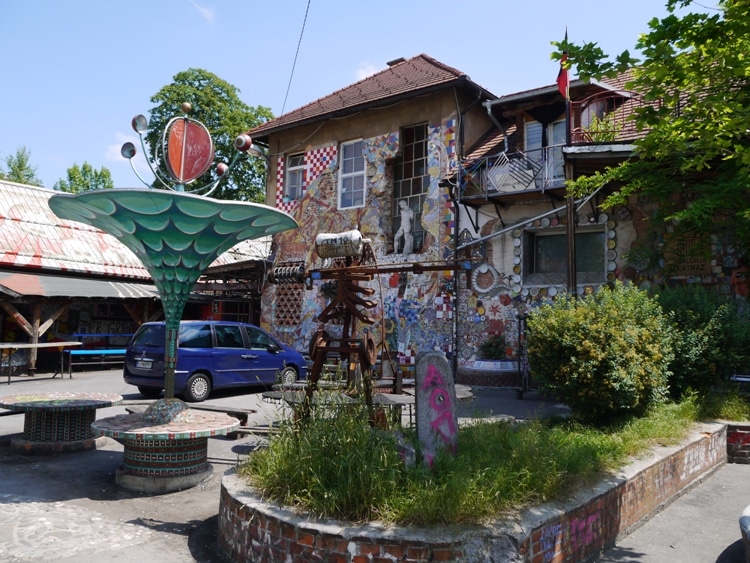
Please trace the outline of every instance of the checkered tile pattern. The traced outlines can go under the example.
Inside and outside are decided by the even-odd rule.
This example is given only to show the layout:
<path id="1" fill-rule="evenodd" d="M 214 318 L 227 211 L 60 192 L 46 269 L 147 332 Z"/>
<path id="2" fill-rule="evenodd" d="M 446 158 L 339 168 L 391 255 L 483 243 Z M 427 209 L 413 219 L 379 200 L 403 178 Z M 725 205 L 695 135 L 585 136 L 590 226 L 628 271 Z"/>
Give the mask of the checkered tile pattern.
<path id="1" fill-rule="evenodd" d="M 453 319 L 453 308 L 452 301 L 450 296 L 446 294 L 442 294 L 437 296 L 434 303 L 435 303 L 436 318 L 441 319 Z"/>
<path id="2" fill-rule="evenodd" d="M 305 169 L 303 185 L 303 193 L 320 175 L 324 171 L 328 168 L 335 165 L 337 154 L 337 145 L 331 145 L 310 151 L 305 154 Z M 277 161 L 277 176 L 276 208 L 289 213 L 298 205 L 298 201 L 287 201 L 284 197 L 285 167 L 285 156 L 280 156 Z"/>
<path id="3" fill-rule="evenodd" d="M 399 365 L 416 365 L 416 351 L 411 349 L 406 349 L 403 353 L 399 353 L 398 358 Z"/>
<path id="4" fill-rule="evenodd" d="M 305 162 L 306 166 L 306 173 L 305 186 L 308 186 L 318 178 L 322 172 L 334 165 L 335 165 L 337 156 L 337 145 L 332 145 L 311 151 L 306 154 Z"/>

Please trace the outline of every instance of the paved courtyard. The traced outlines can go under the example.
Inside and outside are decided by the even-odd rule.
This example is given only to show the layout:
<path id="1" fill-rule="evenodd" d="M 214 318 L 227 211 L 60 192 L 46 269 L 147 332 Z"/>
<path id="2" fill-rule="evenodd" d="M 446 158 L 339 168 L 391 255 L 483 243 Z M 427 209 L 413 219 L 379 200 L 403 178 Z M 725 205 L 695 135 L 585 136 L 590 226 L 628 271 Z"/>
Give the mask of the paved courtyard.
<path id="1" fill-rule="evenodd" d="M 122 462 L 122 445 L 109 439 L 97 450 L 54 456 L 28 456 L 11 453 L 10 439 L 23 431 L 23 414 L 0 417 L 0 555 L 0 561 L 51 561 L 84 563 L 160 561 L 164 563 L 223 561 L 216 552 L 216 533 L 221 477 L 263 442 L 263 433 L 244 435 L 237 439 L 221 438 L 209 439 L 209 461 L 215 470 L 211 478 L 191 489 L 159 495 L 135 493 L 115 486 L 115 474 Z M 738 526 L 739 513 L 750 501 L 750 466 L 726 466 L 623 541 L 619 547 L 606 554 L 601 561 L 646 562 L 680 561 L 684 563 L 713 561 L 724 563 L 744 561 Z M 0 383 L 0 396 L 30 392 L 79 391 L 118 393 L 126 400 L 141 399 L 135 389 L 123 383 L 120 369 L 76 373 L 72 379 L 41 374 L 35 377 L 13 377 L 10 384 Z M 521 419 L 564 412 L 564 407 L 531 391 L 519 401 L 512 389 L 473 387 L 473 400 L 459 403 L 460 417 L 506 415 Z M 256 410 L 249 425 L 265 427 L 282 415 L 277 405 L 263 401 L 261 391 L 225 393 L 209 399 L 209 404 Z M 98 410 L 97 419 L 127 412 L 124 405 Z"/>

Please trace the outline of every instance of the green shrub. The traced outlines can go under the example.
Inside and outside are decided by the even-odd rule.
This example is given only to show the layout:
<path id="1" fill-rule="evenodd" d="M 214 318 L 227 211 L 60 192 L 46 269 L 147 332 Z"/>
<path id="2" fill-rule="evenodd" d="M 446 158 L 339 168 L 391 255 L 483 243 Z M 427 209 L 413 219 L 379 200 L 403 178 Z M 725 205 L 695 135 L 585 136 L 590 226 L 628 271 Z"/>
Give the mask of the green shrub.
<path id="1" fill-rule="evenodd" d="M 672 334 L 670 324 L 656 301 L 635 287 L 617 283 L 613 289 L 604 287 L 596 293 L 576 300 L 568 296 L 562 296 L 552 303 L 533 310 L 528 320 L 528 357 L 534 380 L 570 407 L 575 417 L 583 421 L 600 425 L 607 424 L 620 417 L 641 414 L 654 403 L 663 401 L 667 393 L 668 368 L 673 359 Z"/>
<path id="2" fill-rule="evenodd" d="M 671 374 L 669 382 L 671 396 L 677 400 L 690 389 L 705 395 L 710 390 L 725 383 L 729 376 L 747 368 L 750 345 L 750 323 L 738 315 L 734 302 L 730 299 L 704 287 L 691 285 L 661 289 L 656 296 L 663 310 L 670 315 L 675 336 L 675 357 L 670 367 Z"/>
<path id="3" fill-rule="evenodd" d="M 479 349 L 482 358 L 489 360 L 504 360 L 507 356 L 507 350 L 508 346 L 504 334 L 502 333 L 490 336 L 487 340 L 480 344 Z"/>

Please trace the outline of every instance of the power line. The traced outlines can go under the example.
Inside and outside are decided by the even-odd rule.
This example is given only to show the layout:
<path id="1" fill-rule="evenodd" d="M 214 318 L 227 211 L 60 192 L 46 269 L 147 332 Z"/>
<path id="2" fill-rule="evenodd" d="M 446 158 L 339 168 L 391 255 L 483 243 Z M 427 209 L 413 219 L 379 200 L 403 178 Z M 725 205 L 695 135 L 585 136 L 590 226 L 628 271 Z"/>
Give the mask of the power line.
<path id="1" fill-rule="evenodd" d="M 281 115 L 285 114 L 284 113 L 287 100 L 291 86 L 297 59 L 301 43 L 310 6 L 311 0 L 308 0 L 304 20 L 297 47 L 292 68 L 288 85 L 282 108 Z"/>

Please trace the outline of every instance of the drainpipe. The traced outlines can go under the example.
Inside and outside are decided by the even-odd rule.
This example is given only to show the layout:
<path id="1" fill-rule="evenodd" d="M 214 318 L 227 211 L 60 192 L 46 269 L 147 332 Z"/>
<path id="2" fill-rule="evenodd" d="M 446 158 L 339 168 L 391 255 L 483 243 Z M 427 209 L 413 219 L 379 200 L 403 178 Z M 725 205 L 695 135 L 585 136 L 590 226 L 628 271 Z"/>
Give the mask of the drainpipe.
<path id="1" fill-rule="evenodd" d="M 488 116 L 493 123 L 503 134 L 504 148 L 504 152 L 508 153 L 508 138 L 507 131 L 503 125 L 497 119 L 492 112 L 492 106 L 491 102 L 486 102 L 484 105 L 487 111 Z"/>
<path id="2" fill-rule="evenodd" d="M 452 330 L 453 334 L 453 347 L 452 368 L 455 379 L 458 374 L 459 336 L 459 322 L 458 313 L 460 296 L 459 273 L 460 259 L 458 253 L 460 226 L 460 216 L 459 193 L 450 194 L 454 209 L 455 216 L 453 234 L 454 271 L 453 282 L 454 299 L 453 322 Z M 458 138 L 456 146 L 456 160 L 457 164 L 456 183 L 456 190 L 460 190 L 462 178 L 462 169 L 460 165 L 464 156 L 463 151 L 464 136 L 463 119 L 466 112 L 480 101 L 482 94 L 478 90 L 476 99 L 465 108 L 461 110 L 457 94 L 457 89 L 453 88 L 454 96 L 458 118 Z"/>

